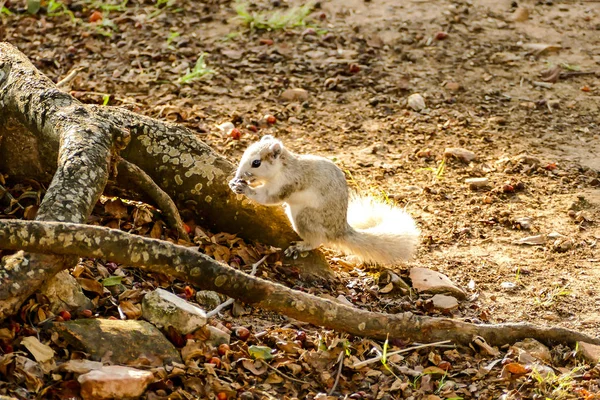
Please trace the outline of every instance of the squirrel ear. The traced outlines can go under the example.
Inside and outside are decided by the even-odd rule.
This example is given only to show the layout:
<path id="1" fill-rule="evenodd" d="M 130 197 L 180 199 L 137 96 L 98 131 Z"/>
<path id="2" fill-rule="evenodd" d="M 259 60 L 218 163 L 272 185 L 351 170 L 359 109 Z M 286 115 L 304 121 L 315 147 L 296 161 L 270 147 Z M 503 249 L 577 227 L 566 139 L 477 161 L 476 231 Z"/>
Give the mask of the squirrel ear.
<path id="1" fill-rule="evenodd" d="M 277 158 L 281 153 L 283 147 L 281 142 L 280 141 L 276 141 L 270 145 L 269 148 L 270 153 L 273 158 Z"/>
<path id="2" fill-rule="evenodd" d="M 275 138 L 271 135 L 265 135 L 259 140 L 261 141 L 265 141 L 274 139 Z"/>

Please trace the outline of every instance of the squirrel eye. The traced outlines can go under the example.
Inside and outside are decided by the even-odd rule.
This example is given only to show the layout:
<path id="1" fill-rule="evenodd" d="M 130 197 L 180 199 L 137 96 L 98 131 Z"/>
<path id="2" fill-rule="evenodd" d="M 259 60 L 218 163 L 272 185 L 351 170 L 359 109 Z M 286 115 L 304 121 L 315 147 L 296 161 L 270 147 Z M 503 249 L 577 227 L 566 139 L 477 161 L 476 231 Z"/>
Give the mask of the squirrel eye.
<path id="1" fill-rule="evenodd" d="M 253 160 L 251 164 L 252 168 L 256 168 L 260 167 L 261 164 L 261 160 Z"/>

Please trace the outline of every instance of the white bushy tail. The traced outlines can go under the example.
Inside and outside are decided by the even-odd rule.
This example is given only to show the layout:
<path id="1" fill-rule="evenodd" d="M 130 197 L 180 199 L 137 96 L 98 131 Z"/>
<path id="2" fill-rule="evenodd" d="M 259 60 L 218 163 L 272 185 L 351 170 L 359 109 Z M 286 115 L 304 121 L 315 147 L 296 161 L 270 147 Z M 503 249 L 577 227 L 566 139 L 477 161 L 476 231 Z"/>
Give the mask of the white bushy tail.
<path id="1" fill-rule="evenodd" d="M 332 244 L 336 248 L 346 253 L 355 255 L 364 262 L 391 265 L 410 259 L 413 255 L 418 244 L 420 232 L 411 216 L 402 209 L 370 197 L 352 197 L 348 207 L 348 224 L 353 228 L 343 240 Z"/>

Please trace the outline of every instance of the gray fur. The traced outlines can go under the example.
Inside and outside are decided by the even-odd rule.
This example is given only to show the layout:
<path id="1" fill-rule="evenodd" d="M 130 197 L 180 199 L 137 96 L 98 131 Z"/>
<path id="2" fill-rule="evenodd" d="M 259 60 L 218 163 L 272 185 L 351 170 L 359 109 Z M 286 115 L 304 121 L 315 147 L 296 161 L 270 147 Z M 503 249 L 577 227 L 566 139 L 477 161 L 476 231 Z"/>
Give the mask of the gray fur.
<path id="1" fill-rule="evenodd" d="M 234 178 L 229 185 L 235 193 L 242 194 L 259 203 L 267 205 L 284 204 L 294 229 L 303 240 L 287 250 L 285 254 L 297 256 L 298 252 L 308 251 L 324 243 L 341 250 L 355 254 L 365 261 L 378 263 L 391 264 L 407 259 L 412 255 L 418 242 L 419 232 L 411 217 L 399 210 L 379 204 L 362 201 L 359 207 L 352 207 L 353 213 L 364 214 L 370 220 L 372 216 L 380 219 L 379 226 L 370 226 L 365 229 L 355 229 L 348 224 L 349 195 L 344 173 L 331 161 L 323 157 L 295 154 L 286 149 L 281 142 L 268 134 L 258 142 L 252 144 L 243 155 Z M 253 160 L 262 160 L 259 168 L 252 168 Z M 397 224 L 387 220 L 386 215 L 397 220 Z"/>

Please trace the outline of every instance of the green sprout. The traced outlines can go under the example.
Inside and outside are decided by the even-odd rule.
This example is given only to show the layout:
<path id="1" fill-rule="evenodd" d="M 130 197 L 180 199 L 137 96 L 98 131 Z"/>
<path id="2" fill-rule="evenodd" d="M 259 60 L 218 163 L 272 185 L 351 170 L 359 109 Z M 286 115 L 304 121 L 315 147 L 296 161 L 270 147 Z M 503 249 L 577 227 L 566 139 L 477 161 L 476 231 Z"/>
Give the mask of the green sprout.
<path id="1" fill-rule="evenodd" d="M 190 72 L 189 68 L 184 76 L 179 79 L 179 83 L 187 83 L 204 78 L 205 77 L 216 73 L 216 71 L 208 67 L 204 57 L 206 53 L 202 53 L 198 58 L 194 67 Z"/>
<path id="2" fill-rule="evenodd" d="M 311 2 L 301 6 L 294 6 L 283 12 L 277 11 L 272 13 L 264 12 L 252 12 L 248 10 L 248 3 L 237 0 L 234 9 L 237 14 L 236 20 L 240 21 L 242 25 L 246 26 L 253 30 L 275 30 L 298 27 L 299 26 L 306 26 L 305 18 L 312 12 L 314 6 Z"/>

